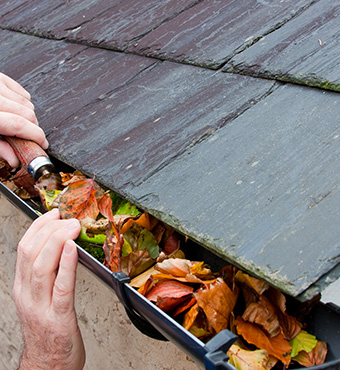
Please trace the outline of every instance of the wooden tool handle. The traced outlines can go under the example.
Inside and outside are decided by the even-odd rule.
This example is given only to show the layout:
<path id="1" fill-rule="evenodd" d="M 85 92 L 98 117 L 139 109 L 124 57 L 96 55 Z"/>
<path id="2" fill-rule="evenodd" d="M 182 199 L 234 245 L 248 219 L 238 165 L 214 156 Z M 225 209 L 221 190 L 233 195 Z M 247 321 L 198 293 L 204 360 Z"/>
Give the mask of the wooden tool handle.
<path id="1" fill-rule="evenodd" d="M 45 151 L 36 143 L 32 141 L 18 138 L 5 136 L 5 140 L 10 144 L 22 165 L 27 169 L 28 165 L 36 158 L 42 156 L 48 157 Z"/>

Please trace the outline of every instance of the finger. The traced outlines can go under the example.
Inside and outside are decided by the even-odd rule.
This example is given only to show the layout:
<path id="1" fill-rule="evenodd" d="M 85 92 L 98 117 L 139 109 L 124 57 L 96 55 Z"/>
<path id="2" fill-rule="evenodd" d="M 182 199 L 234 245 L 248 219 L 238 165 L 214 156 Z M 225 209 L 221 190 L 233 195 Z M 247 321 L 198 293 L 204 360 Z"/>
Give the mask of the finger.
<path id="1" fill-rule="evenodd" d="M 19 167 L 20 163 L 18 159 L 10 145 L 6 142 L 2 140 L 0 140 L 0 158 L 5 159 L 12 168 L 16 168 Z"/>
<path id="2" fill-rule="evenodd" d="M 17 82 L 8 76 L 2 73 L 0 73 L 0 81 L 13 91 L 29 100 L 30 100 L 30 96 L 29 92 L 25 89 Z"/>
<path id="3" fill-rule="evenodd" d="M 34 261 L 32 268 L 30 287 L 31 291 L 31 295 L 34 302 L 43 302 L 49 306 L 51 302 L 53 286 L 55 279 L 55 273 L 58 268 L 63 248 L 67 240 L 76 239 L 80 231 L 80 224 L 78 220 L 72 219 L 68 220 L 62 220 L 58 221 L 60 226 L 48 239 Z"/>
<path id="4" fill-rule="evenodd" d="M 34 221 L 24 235 L 20 241 L 18 245 L 17 257 L 16 266 L 16 282 L 22 284 L 30 280 L 31 270 L 32 265 L 37 255 L 45 242 L 48 238 L 50 233 L 49 229 L 44 229 L 47 224 L 51 230 L 52 226 L 53 228 L 52 223 L 59 219 L 60 217 L 59 211 L 56 209 L 51 210 L 53 211 L 48 212 Z"/>
<path id="5" fill-rule="evenodd" d="M 30 96 L 24 96 L 12 90 L 6 86 L 1 86 L 0 84 L 0 96 L 3 96 L 1 97 L 6 98 L 13 101 L 26 106 L 34 110 L 34 106 L 30 99 Z"/>
<path id="6" fill-rule="evenodd" d="M 11 136 L 15 136 L 20 138 L 34 141 L 39 144 L 42 148 L 47 149 L 48 147 L 48 143 L 44 131 L 40 127 L 23 117 L 12 113 L 0 112 L 0 131 L 1 135 Z"/>
<path id="7" fill-rule="evenodd" d="M 36 219 L 27 230 L 22 238 L 20 242 L 21 243 L 25 244 L 29 242 L 32 237 L 37 234 L 38 231 L 43 227 L 52 221 L 60 219 L 60 214 L 59 209 L 55 208 L 50 211 L 45 213 Z"/>
<path id="8" fill-rule="evenodd" d="M 0 100 L 0 112 L 9 113 L 15 114 L 21 116 L 31 122 L 35 124 L 39 124 L 38 123 L 34 110 L 34 105 L 29 101 L 19 96 L 21 101 L 17 101 L 2 95 L 2 97 Z M 10 94 L 15 95 L 15 92 Z"/>
<path id="9" fill-rule="evenodd" d="M 55 281 L 53 289 L 52 302 L 52 307 L 54 311 L 58 314 L 65 314 L 73 310 L 74 304 L 74 294 L 76 279 L 76 270 L 77 266 L 78 256 L 76 245 L 73 241 L 69 240 L 65 244 L 62 253 L 58 272 Z"/>
<path id="10" fill-rule="evenodd" d="M 33 222 L 20 241 L 18 245 L 18 251 L 17 256 L 15 277 L 14 281 L 13 290 L 13 296 L 16 302 L 19 303 L 19 301 L 24 299 L 23 296 L 26 295 L 27 289 L 22 289 L 26 282 L 30 281 L 30 273 L 32 256 L 31 255 L 34 250 L 35 246 L 32 242 L 32 237 L 43 227 L 47 224 L 51 222 L 60 218 L 59 210 L 55 209 L 41 216 Z"/>

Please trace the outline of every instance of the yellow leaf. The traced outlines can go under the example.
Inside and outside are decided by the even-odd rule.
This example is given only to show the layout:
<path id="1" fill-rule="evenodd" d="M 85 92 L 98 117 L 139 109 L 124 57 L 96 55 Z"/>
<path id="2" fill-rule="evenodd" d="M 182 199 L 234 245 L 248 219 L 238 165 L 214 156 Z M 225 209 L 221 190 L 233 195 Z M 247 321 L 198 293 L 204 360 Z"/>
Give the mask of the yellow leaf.
<path id="1" fill-rule="evenodd" d="M 243 349 L 236 343 L 231 346 L 228 351 L 227 354 L 229 358 L 229 363 L 234 366 L 238 370 L 268 370 L 272 368 L 277 363 L 277 359 L 276 359 L 271 356 L 269 356 L 267 351 L 258 349 L 258 350 L 251 351 Z"/>

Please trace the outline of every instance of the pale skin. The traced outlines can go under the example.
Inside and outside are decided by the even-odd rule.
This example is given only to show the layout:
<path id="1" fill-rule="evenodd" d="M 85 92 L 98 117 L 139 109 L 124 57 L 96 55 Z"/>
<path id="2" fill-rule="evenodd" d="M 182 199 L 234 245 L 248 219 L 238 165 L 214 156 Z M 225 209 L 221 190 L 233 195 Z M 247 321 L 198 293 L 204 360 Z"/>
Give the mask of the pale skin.
<path id="1" fill-rule="evenodd" d="M 76 370 L 83 369 L 85 361 L 85 352 L 82 337 L 78 326 L 74 303 L 76 272 L 78 257 L 75 241 L 80 231 L 79 221 L 74 219 L 61 220 L 58 210 L 54 210 L 45 214 L 34 221 L 21 240 L 18 245 L 17 258 L 13 295 L 22 329 L 24 344 L 19 370 Z M 22 86 L 4 74 L 0 72 L 0 135 L 14 136 L 35 141 L 46 150 L 48 145 L 44 132 L 39 126 L 29 94 Z M 11 167 L 19 167 L 19 162 L 10 146 L 4 141 L 0 139 L 0 157 L 7 160 Z"/>
<path id="2" fill-rule="evenodd" d="M 69 370 L 83 369 L 85 361 L 85 351 L 74 307 L 74 298 L 77 262 L 78 258 L 76 246 L 73 240 L 77 237 L 80 231 L 80 224 L 76 219 L 61 220 L 58 210 L 54 210 L 39 217 L 30 227 L 18 245 L 18 251 L 13 295 L 22 328 L 24 343 L 24 348 L 20 364 L 19 370 L 39 369 L 44 370 L 56 369 Z"/>
<path id="3" fill-rule="evenodd" d="M 37 118 L 35 113 L 34 106 L 31 101 L 31 95 L 21 85 L 3 73 L 0 73 L 0 135 L 15 136 L 20 138 L 32 140 L 38 143 L 43 149 L 47 149 L 48 143 L 43 130 L 39 127 Z M 0 158 L 7 160 L 11 167 L 15 168 L 19 166 L 19 162 L 11 147 L 7 142 L 0 140 Z"/>

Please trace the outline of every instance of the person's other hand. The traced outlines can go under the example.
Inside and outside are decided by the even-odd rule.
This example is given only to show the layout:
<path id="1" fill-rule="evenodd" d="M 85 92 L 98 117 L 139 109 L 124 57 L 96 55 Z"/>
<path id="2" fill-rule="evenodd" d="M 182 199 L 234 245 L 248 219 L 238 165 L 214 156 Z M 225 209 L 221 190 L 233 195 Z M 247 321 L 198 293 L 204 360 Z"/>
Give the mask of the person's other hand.
<path id="1" fill-rule="evenodd" d="M 80 231 L 80 225 L 77 219 L 61 220 L 57 209 L 37 218 L 19 242 L 13 295 L 22 327 L 24 342 L 24 348 L 19 369 L 24 370 L 33 369 L 48 370 L 52 369 L 73 370 L 83 369 L 85 361 L 85 351 L 74 307 L 74 297 L 77 262 L 78 258 L 76 246 L 73 240 L 77 237 Z"/>
<path id="2" fill-rule="evenodd" d="M 0 135 L 13 136 L 34 141 L 40 145 L 43 149 L 47 149 L 48 145 L 45 135 L 42 129 L 38 126 L 38 122 L 34 110 L 34 106 L 30 100 L 31 98 L 29 93 L 18 83 L 9 77 L 2 73 L 0 73 Z M 8 143 L 0 139 L 0 157 L 6 160 L 12 168 L 19 167 L 19 161 L 14 152 Z"/>

